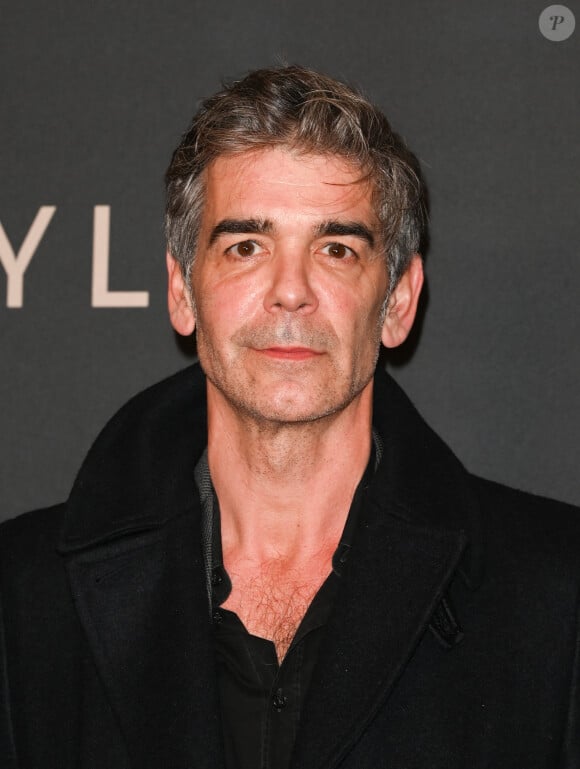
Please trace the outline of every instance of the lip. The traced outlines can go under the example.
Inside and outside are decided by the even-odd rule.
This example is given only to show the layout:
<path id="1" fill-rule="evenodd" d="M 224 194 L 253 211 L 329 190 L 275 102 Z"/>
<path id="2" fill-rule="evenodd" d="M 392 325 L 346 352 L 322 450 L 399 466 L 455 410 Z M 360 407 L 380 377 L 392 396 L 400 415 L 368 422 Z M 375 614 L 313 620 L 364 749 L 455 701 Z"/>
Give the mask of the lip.
<path id="1" fill-rule="evenodd" d="M 259 352 L 269 357 L 281 360 L 302 361 L 322 355 L 322 353 L 310 348 L 300 347 L 280 347 L 276 346 L 257 350 Z"/>

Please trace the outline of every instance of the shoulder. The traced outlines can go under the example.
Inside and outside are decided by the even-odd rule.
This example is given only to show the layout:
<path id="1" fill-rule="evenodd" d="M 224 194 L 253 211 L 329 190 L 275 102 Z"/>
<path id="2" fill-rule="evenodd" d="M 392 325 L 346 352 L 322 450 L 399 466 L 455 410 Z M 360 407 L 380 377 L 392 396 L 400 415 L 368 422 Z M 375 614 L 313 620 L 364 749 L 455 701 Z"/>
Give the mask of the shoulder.
<path id="1" fill-rule="evenodd" d="M 164 490 L 172 491 L 177 484 L 177 478 L 188 480 L 192 454 L 201 453 L 206 443 L 205 378 L 199 364 L 194 364 L 135 395 L 116 412 L 100 432 L 83 461 L 67 502 L 24 514 L 0 524 L 0 562 L 6 570 L 10 564 L 23 568 L 39 559 L 45 564 L 59 557 L 57 549 L 66 518 L 83 510 L 77 533 L 81 535 L 93 516 L 106 522 L 112 510 L 125 511 L 131 507 L 143 508 L 157 501 Z"/>
<path id="2" fill-rule="evenodd" d="M 57 549 L 63 518 L 64 504 L 21 515 L 0 525 L 0 581 L 2 610 L 7 643 L 14 649 L 37 649 L 41 636 L 46 647 L 50 639 L 64 648 L 76 638 L 78 630 L 67 580 L 65 564 Z"/>
<path id="3" fill-rule="evenodd" d="M 483 510 L 489 515 L 501 516 L 507 526 L 519 526 L 524 523 L 541 534 L 547 530 L 564 530 L 574 536 L 580 536 L 580 508 L 566 503 L 506 486 L 496 482 L 480 478 L 476 476 L 471 476 L 472 482 Z"/>
<path id="4" fill-rule="evenodd" d="M 580 508 L 545 497 L 539 496 L 476 477 L 472 477 L 473 487 L 479 500 L 482 532 L 489 560 L 502 557 L 515 567 L 533 572 L 544 578 L 551 575 L 555 579 L 580 584 Z"/>
<path id="5" fill-rule="evenodd" d="M 18 548 L 24 542 L 32 543 L 33 542 L 46 544 L 47 537 L 51 540 L 58 536 L 59 526 L 62 522 L 64 511 L 64 504 L 57 504 L 52 506 L 24 513 L 0 523 L 0 543 Z"/>
<path id="6" fill-rule="evenodd" d="M 51 563 L 60 564 L 60 558 L 57 551 L 57 545 L 63 521 L 65 505 L 60 504 L 54 506 L 22 514 L 0 524 L 0 563 L 3 574 L 19 572 L 23 573 L 47 569 Z"/>

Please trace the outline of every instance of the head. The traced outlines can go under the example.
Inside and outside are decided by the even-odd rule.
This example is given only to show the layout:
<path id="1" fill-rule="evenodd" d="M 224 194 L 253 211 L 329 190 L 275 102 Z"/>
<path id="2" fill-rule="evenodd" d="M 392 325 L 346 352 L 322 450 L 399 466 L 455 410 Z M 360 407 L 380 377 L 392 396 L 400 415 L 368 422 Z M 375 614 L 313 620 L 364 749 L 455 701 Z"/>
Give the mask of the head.
<path id="1" fill-rule="evenodd" d="M 346 161 L 371 183 L 374 207 L 381 226 L 382 247 L 388 267 L 390 292 L 406 270 L 413 255 L 419 251 L 426 229 L 425 195 L 417 160 L 397 134 L 393 132 L 385 116 L 359 93 L 339 81 L 298 66 L 256 70 L 205 101 L 174 153 L 166 175 L 167 192 L 165 225 L 168 250 L 179 263 L 187 282 L 195 256 L 205 197 L 205 170 L 219 157 L 240 154 L 249 150 L 280 147 L 304 154 L 336 157 Z"/>

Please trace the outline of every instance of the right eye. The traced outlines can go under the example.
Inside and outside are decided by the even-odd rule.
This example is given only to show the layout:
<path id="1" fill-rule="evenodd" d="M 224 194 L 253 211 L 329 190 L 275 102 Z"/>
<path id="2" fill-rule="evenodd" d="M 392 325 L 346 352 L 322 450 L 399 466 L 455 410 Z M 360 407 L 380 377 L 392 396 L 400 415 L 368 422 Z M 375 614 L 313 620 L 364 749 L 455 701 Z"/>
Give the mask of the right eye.
<path id="1" fill-rule="evenodd" d="M 230 246 L 227 250 L 226 253 L 242 258 L 254 256 L 261 250 L 259 244 L 252 240 L 246 240 Z"/>

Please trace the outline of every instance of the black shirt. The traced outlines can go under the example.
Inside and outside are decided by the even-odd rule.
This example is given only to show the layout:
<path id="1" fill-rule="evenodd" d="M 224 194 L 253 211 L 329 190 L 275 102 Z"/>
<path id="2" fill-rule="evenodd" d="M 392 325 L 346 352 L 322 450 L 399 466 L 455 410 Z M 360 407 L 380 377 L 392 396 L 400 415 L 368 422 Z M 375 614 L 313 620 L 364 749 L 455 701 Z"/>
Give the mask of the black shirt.
<path id="1" fill-rule="evenodd" d="M 231 582 L 223 566 L 218 502 L 212 487 L 205 454 L 196 468 L 196 477 L 204 511 L 204 546 L 208 580 L 208 589 L 214 633 L 214 644 L 225 751 L 226 769 L 288 769 L 297 732 L 302 708 L 316 662 L 326 623 L 332 609 L 342 570 L 348 558 L 359 509 L 380 452 L 378 437 L 374 436 L 372 456 L 354 496 L 341 539 L 332 561 L 332 570 L 312 601 L 281 664 L 279 665 L 274 642 L 250 634 L 236 614 L 221 607 L 231 592 Z"/>

